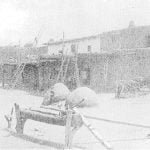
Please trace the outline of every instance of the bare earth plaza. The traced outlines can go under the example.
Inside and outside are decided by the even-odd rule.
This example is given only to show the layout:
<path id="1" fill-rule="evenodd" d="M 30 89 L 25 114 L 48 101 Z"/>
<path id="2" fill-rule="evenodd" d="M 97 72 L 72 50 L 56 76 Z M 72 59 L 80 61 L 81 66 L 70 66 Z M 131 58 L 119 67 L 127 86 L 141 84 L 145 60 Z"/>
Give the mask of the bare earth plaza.
<path id="1" fill-rule="evenodd" d="M 0 149 L 26 149 L 83 150 L 150 150 L 150 44 L 150 21 L 149 16 L 150 4 L 150 0 L 129 0 L 125 1 L 121 0 L 85 0 L 81 1 L 67 0 L 44 0 L 12 0 L 0 1 L 0 11 L 1 25 L 0 32 L 0 111 Z"/>

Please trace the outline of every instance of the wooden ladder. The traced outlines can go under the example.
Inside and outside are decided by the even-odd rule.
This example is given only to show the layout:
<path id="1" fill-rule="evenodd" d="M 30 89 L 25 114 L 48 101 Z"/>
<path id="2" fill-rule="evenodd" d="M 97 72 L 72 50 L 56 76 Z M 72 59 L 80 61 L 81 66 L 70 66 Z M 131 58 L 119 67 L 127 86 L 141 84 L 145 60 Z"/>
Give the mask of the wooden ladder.
<path id="1" fill-rule="evenodd" d="M 80 87 L 80 80 L 79 73 L 78 62 L 77 64 L 78 60 L 78 56 L 76 51 L 74 58 L 75 63 L 74 61 L 75 72 L 75 76 L 76 86 L 79 87 Z"/>
<path id="2" fill-rule="evenodd" d="M 19 66 L 17 68 L 15 73 L 12 78 L 12 82 L 10 86 L 11 88 L 15 88 L 15 87 L 17 84 L 21 74 L 22 74 L 26 65 L 25 63 L 21 63 L 23 64 L 19 64 Z"/>
<path id="3" fill-rule="evenodd" d="M 59 82 L 59 81 L 64 83 L 65 81 L 68 68 L 69 64 L 71 60 L 71 57 L 66 55 L 67 56 L 62 56 L 62 60 L 61 63 L 62 61 L 61 65 L 60 70 L 57 77 L 56 83 Z M 76 84 L 77 87 L 81 87 L 80 86 L 79 71 L 77 62 L 78 60 L 78 56 L 77 52 L 74 52 L 73 60 L 74 68 L 74 77 Z"/>
<path id="4" fill-rule="evenodd" d="M 67 72 L 70 60 L 70 57 L 68 56 L 64 56 L 63 58 L 62 56 L 62 61 L 59 73 L 58 72 L 57 81 L 55 82 L 60 82 L 58 81 L 63 82 L 64 82 L 66 77 Z"/>

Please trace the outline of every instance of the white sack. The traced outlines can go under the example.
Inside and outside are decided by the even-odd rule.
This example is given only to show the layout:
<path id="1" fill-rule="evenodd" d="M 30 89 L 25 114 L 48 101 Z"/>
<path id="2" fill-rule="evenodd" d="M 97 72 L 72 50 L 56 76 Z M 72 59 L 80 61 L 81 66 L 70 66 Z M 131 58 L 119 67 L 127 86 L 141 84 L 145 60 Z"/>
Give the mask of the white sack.
<path id="1" fill-rule="evenodd" d="M 79 103 L 80 103 L 79 106 L 80 107 L 88 106 L 86 107 L 94 106 L 96 105 L 98 101 L 98 97 L 96 93 L 91 89 L 86 87 L 80 87 L 76 89 L 70 93 L 67 97 L 66 103 L 70 105 L 71 107 Z M 84 101 L 81 103 L 79 102 Z"/>
<path id="2" fill-rule="evenodd" d="M 55 102 L 57 102 L 65 100 L 67 95 L 71 92 L 70 91 L 67 86 L 62 83 L 56 83 L 55 85 L 48 90 L 44 96 L 44 99 L 42 104 L 45 105 L 49 105 Z M 54 94 L 54 95 L 52 98 L 51 93 L 52 91 Z"/>

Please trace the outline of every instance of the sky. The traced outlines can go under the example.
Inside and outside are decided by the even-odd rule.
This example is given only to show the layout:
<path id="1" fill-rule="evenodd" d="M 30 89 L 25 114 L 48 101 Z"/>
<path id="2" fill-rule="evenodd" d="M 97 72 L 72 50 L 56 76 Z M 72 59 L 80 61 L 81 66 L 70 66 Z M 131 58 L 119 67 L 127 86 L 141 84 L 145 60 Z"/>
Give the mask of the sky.
<path id="1" fill-rule="evenodd" d="M 127 28 L 130 21 L 133 20 L 136 26 L 150 25 L 150 0 L 0 0 L 0 45 L 7 45 L 20 44 L 22 45 L 28 42 L 33 42 L 35 37 L 38 37 L 40 43 L 48 42 L 51 39 L 58 40 L 62 39 L 64 31 L 64 38 L 67 39 L 80 37 L 98 34 L 107 31 L 116 30 L 124 28 Z"/>

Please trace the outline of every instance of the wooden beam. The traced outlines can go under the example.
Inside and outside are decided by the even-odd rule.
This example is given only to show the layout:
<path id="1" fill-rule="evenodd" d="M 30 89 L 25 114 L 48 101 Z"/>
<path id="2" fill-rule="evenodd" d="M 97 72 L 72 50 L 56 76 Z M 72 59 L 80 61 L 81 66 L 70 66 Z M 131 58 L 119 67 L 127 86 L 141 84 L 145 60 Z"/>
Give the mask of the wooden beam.
<path id="1" fill-rule="evenodd" d="M 43 122 L 50 124 L 58 125 L 63 126 L 64 126 L 66 121 L 65 117 L 64 119 L 58 116 L 59 115 L 48 114 L 37 112 L 29 110 L 24 110 L 26 109 L 22 110 L 21 109 L 21 113 L 23 117 L 24 118 L 31 119 L 36 121 Z"/>
<path id="2" fill-rule="evenodd" d="M 29 108 L 29 110 L 36 112 L 42 113 L 45 114 L 55 115 L 59 115 L 59 111 L 51 110 L 44 109 L 40 108 Z"/>

